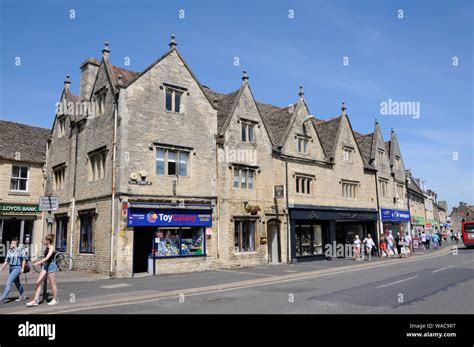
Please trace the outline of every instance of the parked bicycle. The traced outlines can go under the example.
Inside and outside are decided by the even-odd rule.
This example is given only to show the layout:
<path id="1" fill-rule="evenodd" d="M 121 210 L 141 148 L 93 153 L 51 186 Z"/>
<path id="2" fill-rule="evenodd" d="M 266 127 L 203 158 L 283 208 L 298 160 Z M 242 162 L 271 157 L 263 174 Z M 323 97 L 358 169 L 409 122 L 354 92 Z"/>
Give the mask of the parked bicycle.
<path id="1" fill-rule="evenodd" d="M 64 252 L 56 251 L 56 254 L 53 261 L 57 264 L 59 270 L 62 271 L 69 271 L 73 269 L 73 258 L 68 254 Z M 42 265 L 33 265 L 33 270 L 38 273 L 42 271 Z M 39 261 L 43 259 L 43 254 L 41 251 L 40 253 L 35 259 L 32 263 Z"/>

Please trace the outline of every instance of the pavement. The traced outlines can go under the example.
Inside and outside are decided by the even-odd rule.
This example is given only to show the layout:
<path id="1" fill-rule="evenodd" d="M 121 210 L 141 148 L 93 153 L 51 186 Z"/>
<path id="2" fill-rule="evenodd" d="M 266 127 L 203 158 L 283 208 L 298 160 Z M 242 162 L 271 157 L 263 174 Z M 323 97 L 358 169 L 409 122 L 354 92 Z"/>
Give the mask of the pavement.
<path id="1" fill-rule="evenodd" d="M 0 313 L 57 313 L 201 313 L 474 313 L 474 251 L 460 248 L 455 255 L 450 245 L 438 250 L 418 251 L 409 259 L 387 258 L 374 258 L 371 262 L 346 259 L 305 262 L 294 265 L 270 265 L 247 268 L 172 275 L 149 276 L 130 279 L 108 279 L 85 273 L 59 273 L 58 285 L 61 304 L 53 307 L 43 304 L 35 308 L 26 308 L 23 303 L 11 302 L 0 306 Z M 27 293 L 32 293 L 35 274 L 29 274 Z M 11 298 L 15 299 L 16 289 L 12 289 Z"/>

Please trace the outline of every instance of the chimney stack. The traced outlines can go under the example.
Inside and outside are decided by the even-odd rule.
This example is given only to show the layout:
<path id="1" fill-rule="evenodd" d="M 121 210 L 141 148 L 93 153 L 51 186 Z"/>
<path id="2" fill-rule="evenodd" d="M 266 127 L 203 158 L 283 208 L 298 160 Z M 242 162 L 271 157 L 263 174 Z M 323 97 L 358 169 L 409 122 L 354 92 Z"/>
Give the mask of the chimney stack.
<path id="1" fill-rule="evenodd" d="M 85 60 L 80 66 L 81 71 L 80 84 L 80 101 L 89 101 L 96 76 L 99 69 L 100 62 L 96 58 L 92 57 Z"/>

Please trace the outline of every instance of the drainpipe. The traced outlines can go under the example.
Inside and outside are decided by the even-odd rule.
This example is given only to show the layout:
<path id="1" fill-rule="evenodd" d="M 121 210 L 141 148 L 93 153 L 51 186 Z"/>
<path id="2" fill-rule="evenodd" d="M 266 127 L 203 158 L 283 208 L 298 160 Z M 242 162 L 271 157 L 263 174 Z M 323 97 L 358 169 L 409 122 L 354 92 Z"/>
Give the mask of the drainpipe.
<path id="1" fill-rule="evenodd" d="M 111 221 L 110 244 L 110 263 L 109 276 L 112 276 L 113 272 L 114 254 L 114 240 L 115 204 L 116 180 L 116 155 L 117 133 L 118 105 L 116 101 L 114 111 L 114 122 L 113 139 L 112 148 L 113 146 L 112 161 L 112 169 L 111 206 Z"/>
<path id="2" fill-rule="evenodd" d="M 218 260 L 219 258 L 219 242 L 220 220 L 220 201 L 221 201 L 219 193 L 219 152 L 218 143 L 217 139 L 218 135 L 216 135 L 216 214 L 217 216 L 216 221 L 217 225 L 216 238 L 217 247 L 216 252 L 216 256 Z"/>
<path id="3" fill-rule="evenodd" d="M 78 143 L 79 127 L 77 123 L 75 125 L 75 139 L 74 162 L 74 168 L 73 185 L 73 189 L 71 203 L 71 216 L 72 220 L 71 224 L 70 241 L 70 252 L 72 259 L 73 257 L 73 240 L 75 221 L 76 223 L 75 216 L 75 201 L 77 170 L 77 155 Z M 72 262 L 70 262 L 70 271 L 72 266 Z"/>
<path id="4" fill-rule="evenodd" d="M 383 231 L 382 215 L 381 214 L 379 198 L 378 183 L 378 175 L 376 170 L 375 175 L 375 181 L 376 195 L 377 209 L 379 217 L 379 221 L 377 223 L 378 228 L 377 237 L 377 243 L 379 243 L 380 237 Z"/>
<path id="5" fill-rule="evenodd" d="M 288 159 L 285 159 L 285 189 L 286 197 L 287 225 L 287 262 L 291 264 L 290 254 L 291 256 L 291 233 L 290 218 L 289 203 L 289 199 L 288 178 Z"/>

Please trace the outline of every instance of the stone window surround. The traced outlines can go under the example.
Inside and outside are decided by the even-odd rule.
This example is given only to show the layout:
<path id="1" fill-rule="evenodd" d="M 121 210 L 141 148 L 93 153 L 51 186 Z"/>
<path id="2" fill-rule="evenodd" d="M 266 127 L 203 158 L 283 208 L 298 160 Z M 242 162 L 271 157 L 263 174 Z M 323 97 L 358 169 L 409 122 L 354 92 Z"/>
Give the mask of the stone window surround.
<path id="1" fill-rule="evenodd" d="M 194 155 L 196 154 L 193 147 L 189 147 L 169 144 L 154 142 L 149 148 L 154 149 L 155 157 L 155 176 L 160 177 L 175 177 L 179 176 L 181 178 L 190 178 L 191 166 L 191 154 Z M 167 164 L 167 155 L 168 151 L 183 152 L 188 153 L 186 173 L 188 175 L 184 176 L 179 175 L 179 153 L 177 160 L 178 165 L 176 167 L 177 173 L 173 175 L 168 175 Z M 156 169 L 156 165 L 158 149 L 161 149 L 165 151 L 164 163 L 165 167 L 165 174 L 158 174 Z"/>
<path id="2" fill-rule="evenodd" d="M 305 155 L 309 154 L 309 145 L 308 147 L 309 142 L 313 142 L 313 139 L 312 141 L 311 136 L 303 134 L 296 134 L 295 138 L 296 140 L 296 144 L 297 152 L 301 154 L 305 154 Z M 302 147 L 303 149 L 304 150 L 300 150 L 300 141 L 303 145 Z"/>
<path id="3" fill-rule="evenodd" d="M 52 168 L 53 174 L 53 178 L 54 190 L 60 190 L 64 189 L 65 185 L 66 171 L 67 167 L 65 163 L 60 163 L 62 164 L 57 165 Z M 58 189 L 58 178 L 60 178 L 59 182 L 60 184 Z M 62 177 L 58 177 L 59 173 Z"/>
<path id="4" fill-rule="evenodd" d="M 388 186 L 389 180 L 385 178 L 380 177 L 378 180 L 379 180 L 380 194 L 381 197 L 388 197 Z M 382 184 L 385 184 L 385 192 L 382 185 Z"/>
<path id="5" fill-rule="evenodd" d="M 62 115 L 58 117 L 58 138 L 61 138 L 65 136 L 66 132 L 66 116 L 64 115 Z"/>
<path id="6" fill-rule="evenodd" d="M 243 191 L 254 192 L 256 187 L 256 174 L 261 172 L 258 166 L 254 166 L 237 163 L 232 163 L 228 166 L 232 173 L 231 178 L 232 178 L 232 182 L 231 186 L 233 191 Z M 252 179 L 253 177 L 253 185 L 251 189 L 248 188 L 248 174 L 249 170 L 253 172 Z M 242 180 L 241 182 L 242 177 L 240 173 L 242 171 L 246 171 L 245 188 L 242 188 Z M 238 187 L 235 187 L 235 176 L 234 174 L 235 170 L 239 170 L 239 174 Z"/>
<path id="7" fill-rule="evenodd" d="M 18 164 L 19 165 L 12 164 L 10 183 L 9 195 L 24 195 L 28 194 L 29 196 L 29 189 L 30 171 L 30 167 L 31 166 Z M 14 179 L 17 180 L 21 180 L 26 181 L 26 185 L 25 190 L 11 189 L 11 184 Z M 21 178 L 21 169 L 26 167 L 27 171 L 27 177 L 25 178 Z M 15 167 L 19 167 L 19 176 L 13 176 L 13 171 Z"/>
<path id="8" fill-rule="evenodd" d="M 165 112 L 172 114 L 176 114 L 183 115 L 186 113 L 186 100 L 185 96 L 189 96 L 189 92 L 187 88 L 182 87 L 178 86 L 168 83 L 164 83 L 159 87 L 164 91 L 163 95 L 163 99 Z M 176 92 L 178 92 L 181 94 L 180 103 L 180 107 L 179 112 L 175 112 L 175 97 L 174 97 Z M 168 90 L 172 91 L 171 110 L 168 110 L 166 106 L 166 102 L 167 94 Z"/>
<path id="9" fill-rule="evenodd" d="M 95 231 L 96 225 L 95 225 L 98 214 L 95 208 L 90 209 L 78 210 L 77 213 L 77 219 L 79 222 L 79 238 L 77 242 L 78 244 L 78 254 L 82 256 L 95 256 L 96 235 Z M 81 249 L 82 235 L 82 217 L 86 216 L 91 216 L 91 231 L 93 240 L 92 241 L 92 252 L 85 252 Z"/>
<path id="10" fill-rule="evenodd" d="M 343 156 L 343 162 L 346 164 L 353 164 L 353 157 L 355 149 L 354 147 L 348 145 L 344 145 L 342 146 Z M 348 155 L 347 160 L 346 157 L 346 152 Z"/>
<path id="11" fill-rule="evenodd" d="M 342 197 L 345 199 L 352 200 L 357 200 L 358 190 L 358 189 L 360 186 L 361 185 L 359 181 L 355 181 L 346 179 L 343 179 L 339 182 L 341 186 Z M 348 197 L 344 195 L 344 185 L 353 185 L 354 187 L 354 196 L 352 197 Z"/>
<path id="12" fill-rule="evenodd" d="M 305 189 L 302 189 L 306 191 L 302 192 L 301 189 L 298 193 L 298 187 L 295 185 L 295 193 L 299 195 L 306 196 L 314 194 L 314 183 L 316 179 L 315 175 L 297 172 L 293 173 L 293 177 L 295 180 L 295 184 L 299 185 L 298 181 L 296 180 L 301 179 L 299 180 L 304 179 L 305 183 L 307 189 L 307 184 L 306 180 L 309 180 L 310 190 L 309 194 Z"/>
<path id="13" fill-rule="evenodd" d="M 95 107 L 96 113 L 96 115 L 103 115 L 105 112 L 105 108 L 106 104 L 105 102 L 107 94 L 107 88 L 108 87 L 104 86 L 94 93 L 94 102 L 96 103 Z"/>
<path id="14" fill-rule="evenodd" d="M 240 117 L 239 117 L 237 121 L 238 124 L 241 124 L 241 142 L 243 143 L 256 145 L 257 140 L 256 137 L 256 133 L 255 128 L 260 128 L 260 126 L 259 122 L 252 120 Z M 252 129 L 252 139 L 250 142 L 248 139 L 249 130 L 247 130 L 251 127 Z M 242 134 L 243 136 L 244 126 L 245 128 L 245 142 L 244 140 Z"/>
<path id="15" fill-rule="evenodd" d="M 254 224 L 254 233 L 253 237 L 254 241 L 254 250 L 250 251 L 236 251 L 234 246 L 234 250 L 233 255 L 238 256 L 253 255 L 258 254 L 257 248 L 258 244 L 257 245 L 258 233 L 259 217 L 254 216 L 236 215 L 232 217 L 231 222 L 233 223 L 234 239 L 234 243 L 235 245 L 235 223 L 238 222 L 253 222 Z"/>

